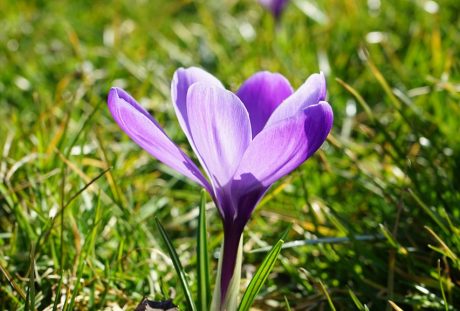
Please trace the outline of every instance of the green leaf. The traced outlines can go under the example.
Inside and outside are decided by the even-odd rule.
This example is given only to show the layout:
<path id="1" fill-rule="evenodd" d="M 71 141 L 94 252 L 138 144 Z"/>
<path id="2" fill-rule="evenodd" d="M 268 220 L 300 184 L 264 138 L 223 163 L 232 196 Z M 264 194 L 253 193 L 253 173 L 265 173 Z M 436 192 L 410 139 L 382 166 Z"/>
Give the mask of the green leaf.
<path id="1" fill-rule="evenodd" d="M 277 258 L 282 248 L 284 242 L 281 238 L 272 248 L 270 252 L 267 255 L 248 286 L 241 300 L 238 310 L 241 311 L 248 311 L 253 303 L 256 297 L 269 275 L 273 268 Z M 285 234 L 283 234 L 284 239 Z"/>
<path id="2" fill-rule="evenodd" d="M 348 292 L 353 301 L 355 305 L 358 309 L 360 311 L 367 311 L 369 310 L 367 306 L 362 304 L 359 299 L 354 293 L 351 289 L 348 289 Z"/>
<path id="3" fill-rule="evenodd" d="M 23 300 L 27 302 L 28 296 L 27 298 L 26 294 L 22 288 L 18 286 L 11 275 L 4 266 L 3 267 L 1 260 L 0 263 L 0 271 L 9 283 L 10 285 L 14 290 L 22 299 Z"/>
<path id="4" fill-rule="evenodd" d="M 189 310 L 196 311 L 197 309 L 192 299 L 191 292 L 188 284 L 186 278 L 185 272 L 181 264 L 178 256 L 171 241 L 168 236 L 164 228 L 161 224 L 157 217 L 155 219 L 156 223 L 161 236 L 167 248 L 169 254 L 180 280 L 181 285 L 182 285 L 187 304 L 187 309 Z"/>
<path id="5" fill-rule="evenodd" d="M 28 273 L 29 277 L 29 286 L 27 292 L 27 298 L 25 304 L 25 310 L 35 310 L 35 252 L 34 245 L 32 245 L 32 248 L 30 252 L 30 264 Z"/>
<path id="6" fill-rule="evenodd" d="M 394 237 L 392 233 L 382 224 L 379 224 L 379 227 L 384 236 L 392 247 L 394 247 L 398 252 L 399 253 L 403 255 L 407 255 L 408 252 L 407 249 L 400 245 Z"/>
<path id="7" fill-rule="evenodd" d="M 210 302 L 210 292 L 209 269 L 209 263 L 207 243 L 206 215 L 205 205 L 206 203 L 206 191 L 202 189 L 201 196 L 201 201 L 199 207 L 199 214 L 197 236 L 197 271 L 198 279 L 197 277 L 198 287 L 198 299 L 197 304 L 199 310 L 208 310 Z"/>
<path id="8" fill-rule="evenodd" d="M 352 94 L 364 110 L 372 122 L 373 121 L 375 120 L 374 114 L 373 114 L 372 110 L 364 99 L 359 93 L 358 91 L 353 88 L 348 84 L 342 80 L 336 77 L 336 81 L 342 86 L 350 93 Z"/>
<path id="9" fill-rule="evenodd" d="M 437 261 L 437 268 L 439 284 L 443 300 L 445 309 L 447 311 L 449 310 L 449 304 L 446 297 L 443 284 L 443 277 L 441 271 L 441 266 L 439 258 Z"/>
<path id="10" fill-rule="evenodd" d="M 287 311 L 291 311 L 291 308 L 288 300 L 286 296 L 284 296 L 284 298 L 286 309 Z"/>
<path id="11" fill-rule="evenodd" d="M 444 233 L 449 234 L 450 231 L 448 229 L 445 225 L 443 221 L 438 215 L 438 214 L 431 210 L 422 200 L 412 189 L 408 189 L 409 193 L 422 209 L 432 220 L 436 222 L 436 223 L 439 227 Z"/>
<path id="12" fill-rule="evenodd" d="M 92 251 L 94 255 L 94 249 L 95 237 L 97 233 L 99 222 L 101 215 L 101 206 L 100 193 L 99 191 L 97 204 L 96 206 L 96 210 L 94 214 L 95 217 L 92 228 L 92 231 L 89 238 L 84 240 L 84 244 L 80 253 L 77 259 L 78 262 L 77 267 L 77 275 L 74 287 L 72 293 L 70 301 L 68 306 L 68 310 L 75 310 L 75 303 L 77 296 L 80 292 L 81 280 L 84 272 L 86 259 L 88 257 L 88 253 Z M 122 239 L 122 244 L 124 241 Z"/>
<path id="13" fill-rule="evenodd" d="M 460 260 L 457 256 L 448 246 L 441 238 L 441 237 L 434 232 L 430 227 L 426 226 L 423 227 L 437 240 L 441 247 L 439 248 L 429 245 L 427 246 L 431 248 L 436 251 L 437 251 L 451 259 L 456 265 L 460 264 Z"/>
<path id="14" fill-rule="evenodd" d="M 336 309 L 329 294 L 327 289 L 323 283 L 324 282 L 320 281 L 319 282 L 321 289 L 326 297 L 327 300 L 331 311 L 336 311 Z"/>
<path id="15" fill-rule="evenodd" d="M 399 243 L 395 240 L 393 236 L 383 224 L 379 224 L 379 227 L 381 231 L 391 246 L 398 250 L 399 247 Z"/>

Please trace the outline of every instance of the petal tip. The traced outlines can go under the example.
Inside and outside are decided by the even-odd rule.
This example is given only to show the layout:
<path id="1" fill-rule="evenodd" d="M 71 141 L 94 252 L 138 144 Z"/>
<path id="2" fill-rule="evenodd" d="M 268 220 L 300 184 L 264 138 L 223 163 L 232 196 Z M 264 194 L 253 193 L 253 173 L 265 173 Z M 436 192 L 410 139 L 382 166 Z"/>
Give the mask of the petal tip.
<path id="1" fill-rule="evenodd" d="M 118 93 L 118 88 L 112 86 L 108 93 L 107 102 L 108 106 L 110 111 L 114 111 L 112 110 L 114 109 L 118 99 L 119 98 Z"/>
<path id="2" fill-rule="evenodd" d="M 116 106 L 121 104 L 120 99 L 130 104 L 134 101 L 128 93 L 122 89 L 118 87 L 111 87 L 111 89 L 109 90 L 107 102 L 110 110 L 115 109 L 116 109 Z"/>
<path id="3" fill-rule="evenodd" d="M 108 94 L 109 100 L 110 101 L 114 99 L 121 99 L 119 98 L 129 101 L 131 101 L 131 96 L 125 91 L 121 88 L 117 87 L 111 87 Z"/>
<path id="4" fill-rule="evenodd" d="M 111 87 L 108 93 L 108 96 L 109 98 L 113 96 L 117 96 L 118 90 L 118 88 L 116 87 Z"/>

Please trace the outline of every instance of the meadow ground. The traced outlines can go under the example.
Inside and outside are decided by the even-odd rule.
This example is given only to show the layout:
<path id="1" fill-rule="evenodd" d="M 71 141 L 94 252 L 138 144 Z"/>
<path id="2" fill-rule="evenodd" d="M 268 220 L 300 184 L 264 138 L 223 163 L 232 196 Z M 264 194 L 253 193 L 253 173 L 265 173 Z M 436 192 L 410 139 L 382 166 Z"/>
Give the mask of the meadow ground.
<path id="1" fill-rule="evenodd" d="M 158 299 L 172 298 L 183 307 L 184 296 L 155 224 L 155 215 L 164 225 L 174 243 L 195 295 L 195 234 L 201 189 L 155 160 L 128 139 L 111 118 L 105 102 L 110 86 L 122 86 L 143 104 L 165 128 L 166 132 L 186 150 L 190 149 L 176 119 L 170 99 L 170 80 L 177 67 L 199 66 L 214 74 L 231 90 L 236 91 L 239 85 L 258 69 L 281 72 L 297 88 L 311 72 L 324 71 L 328 85 L 328 99 L 335 113 L 334 128 L 323 148 L 297 170 L 274 185 L 254 213 L 246 229 L 242 288 L 266 255 L 256 251 L 272 245 L 291 223 L 285 249 L 253 307 L 265 310 L 309 310 L 390 310 L 460 310 L 460 25 L 458 0 L 411 0 L 391 1 L 367 0 L 291 0 L 278 26 L 256 0 L 180 1 L 6 1 L 0 1 L 0 283 L 0 310 L 64 309 L 71 310 L 133 309 L 145 295 Z M 216 255 L 223 235 L 218 213 L 211 202 L 207 211 L 210 251 Z"/>

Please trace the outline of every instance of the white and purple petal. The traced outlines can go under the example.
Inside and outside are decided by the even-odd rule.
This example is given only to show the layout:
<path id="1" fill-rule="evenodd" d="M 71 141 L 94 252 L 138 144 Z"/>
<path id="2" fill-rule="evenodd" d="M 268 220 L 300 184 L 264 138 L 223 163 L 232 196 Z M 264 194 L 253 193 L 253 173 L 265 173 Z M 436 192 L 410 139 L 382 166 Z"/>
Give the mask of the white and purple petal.
<path id="1" fill-rule="evenodd" d="M 245 81 L 237 92 L 237 94 L 246 107 L 251 121 L 252 135 L 254 137 L 262 130 L 271 114 L 278 106 L 282 102 L 294 92 L 288 80 L 280 74 L 276 73 L 271 73 L 266 71 L 262 71 L 255 74 Z"/>
<path id="2" fill-rule="evenodd" d="M 195 83 L 202 82 L 211 85 L 215 85 L 224 88 L 220 81 L 212 75 L 204 70 L 196 67 L 192 67 L 188 68 L 178 68 L 174 74 L 171 86 L 171 93 L 173 105 L 180 125 L 193 148 L 194 148 L 194 145 L 190 138 L 189 121 L 189 116 L 186 103 L 188 89 Z"/>
<path id="3" fill-rule="evenodd" d="M 322 101 L 318 104 L 309 106 L 295 115 L 282 120 L 272 126 L 266 128 L 256 136 L 247 149 L 235 174 L 235 180 L 239 182 L 240 186 L 249 192 L 253 189 L 268 187 L 276 181 L 296 168 L 306 160 L 320 147 L 327 137 L 331 129 L 333 120 L 333 114 L 330 105 L 326 102 Z"/>
<path id="4" fill-rule="evenodd" d="M 224 195 L 226 185 L 229 184 L 240 162 L 243 155 L 251 142 L 251 127 L 248 112 L 238 97 L 233 93 L 219 87 L 204 83 L 199 82 L 192 85 L 189 89 L 187 96 L 187 106 L 189 121 L 190 134 L 196 148 L 198 158 L 209 175 L 216 192 L 217 200 L 224 203 L 220 198 Z M 226 208 L 221 206 L 223 214 L 234 213 Z"/>
<path id="5" fill-rule="evenodd" d="M 209 191 L 211 191 L 210 185 L 192 160 L 175 144 L 170 139 L 152 116 L 142 107 L 126 92 L 119 88 L 112 88 L 109 93 L 108 98 L 108 107 L 113 117 L 120 127 L 132 140 L 149 153 L 163 163 L 199 184 Z"/>
<path id="6" fill-rule="evenodd" d="M 324 101 L 326 96 L 326 82 L 323 73 L 318 74 L 313 74 L 307 79 L 303 85 L 284 101 L 273 111 L 265 126 L 269 127 L 278 122 L 284 119 L 291 117 L 295 115 L 309 106 L 317 104 L 321 101 Z"/>

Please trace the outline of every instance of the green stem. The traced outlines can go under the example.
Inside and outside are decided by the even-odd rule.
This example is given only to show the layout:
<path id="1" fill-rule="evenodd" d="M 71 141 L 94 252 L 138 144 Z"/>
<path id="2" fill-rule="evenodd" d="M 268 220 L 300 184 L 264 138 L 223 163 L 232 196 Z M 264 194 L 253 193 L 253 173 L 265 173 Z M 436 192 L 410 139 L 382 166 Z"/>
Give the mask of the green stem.
<path id="1" fill-rule="evenodd" d="M 241 236 L 236 257 L 236 260 L 233 275 L 228 286 L 225 297 L 221 297 L 221 283 L 222 263 L 224 256 L 223 254 L 224 250 L 224 243 L 222 243 L 218 264 L 217 278 L 212 299 L 210 311 L 236 311 L 238 307 L 238 297 L 240 285 L 241 275 L 242 259 L 243 237 Z"/>

